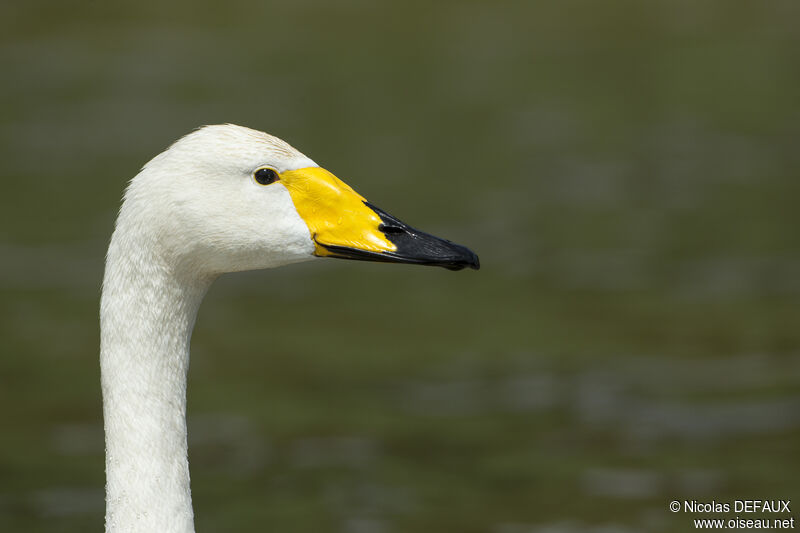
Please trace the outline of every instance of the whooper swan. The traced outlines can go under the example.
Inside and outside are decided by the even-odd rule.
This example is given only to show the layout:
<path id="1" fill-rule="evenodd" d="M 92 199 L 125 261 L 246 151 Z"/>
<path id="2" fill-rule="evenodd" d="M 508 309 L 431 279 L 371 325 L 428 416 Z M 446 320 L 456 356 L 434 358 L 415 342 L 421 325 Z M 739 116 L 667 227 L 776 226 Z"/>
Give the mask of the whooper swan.
<path id="1" fill-rule="evenodd" d="M 413 229 L 368 202 L 346 184 L 283 141 L 264 133 L 233 125 L 206 126 L 186 136 L 146 164 L 128 186 L 108 250 L 100 310 L 101 336 L 101 368 L 106 447 L 106 531 L 111 532 L 164 533 L 193 531 L 185 410 L 190 338 L 199 304 L 213 280 L 222 273 L 275 267 L 319 257 L 326 257 L 442 266 L 454 270 L 479 267 L 478 258 L 470 249 Z"/>

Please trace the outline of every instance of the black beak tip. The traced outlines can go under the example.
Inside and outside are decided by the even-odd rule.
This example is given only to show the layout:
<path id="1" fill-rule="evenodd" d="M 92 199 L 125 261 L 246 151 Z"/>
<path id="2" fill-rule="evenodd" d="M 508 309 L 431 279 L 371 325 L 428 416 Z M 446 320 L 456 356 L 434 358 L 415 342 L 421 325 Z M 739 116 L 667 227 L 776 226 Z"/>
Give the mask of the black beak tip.
<path id="1" fill-rule="evenodd" d="M 480 262 L 477 254 L 465 246 L 429 234 L 412 228 L 386 212 L 365 201 L 365 205 L 379 215 L 381 223 L 378 229 L 397 247 L 395 251 L 378 252 L 362 250 L 346 246 L 325 245 L 315 240 L 316 244 L 325 248 L 333 258 L 413 264 L 442 267 L 452 271 L 462 270 L 468 267 L 475 270 L 480 270 Z"/>
<path id="2" fill-rule="evenodd" d="M 478 255 L 471 250 L 465 247 L 460 247 L 464 250 L 459 258 L 449 265 L 445 265 L 447 269 L 457 271 L 468 267 L 475 270 L 480 270 L 480 263 Z"/>
<path id="3" fill-rule="evenodd" d="M 480 270 L 480 261 L 478 255 L 473 252 L 472 253 L 472 261 L 468 266 L 472 269 L 476 270 Z"/>

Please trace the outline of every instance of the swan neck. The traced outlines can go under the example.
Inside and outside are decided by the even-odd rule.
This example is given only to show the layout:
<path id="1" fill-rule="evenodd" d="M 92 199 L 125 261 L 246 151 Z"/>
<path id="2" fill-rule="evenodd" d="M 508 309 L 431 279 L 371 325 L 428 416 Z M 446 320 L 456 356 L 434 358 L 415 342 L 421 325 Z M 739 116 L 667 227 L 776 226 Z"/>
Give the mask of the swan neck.
<path id="1" fill-rule="evenodd" d="M 189 345 L 198 307 L 212 280 L 173 270 L 146 239 L 132 240 L 117 228 L 108 253 L 101 302 L 101 369 L 106 447 L 106 532 L 194 532 L 187 451 L 186 412 L 186 378 L 189 362 Z"/>

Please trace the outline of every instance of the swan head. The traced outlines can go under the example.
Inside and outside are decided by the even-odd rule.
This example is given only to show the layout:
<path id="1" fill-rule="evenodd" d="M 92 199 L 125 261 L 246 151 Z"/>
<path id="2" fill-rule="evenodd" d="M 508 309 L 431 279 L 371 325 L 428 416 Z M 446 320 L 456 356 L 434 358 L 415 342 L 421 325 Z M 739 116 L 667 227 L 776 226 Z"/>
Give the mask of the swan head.
<path id="1" fill-rule="evenodd" d="M 373 205 L 334 175 L 282 140 L 259 131 L 229 124 L 203 127 L 182 138 L 146 164 L 127 189 L 117 226 L 124 225 L 149 238 L 146 245 L 152 247 L 169 262 L 202 274 L 209 274 L 266 268 L 322 257 L 434 265 L 456 270 L 466 267 L 479 268 L 478 256 L 465 247 L 414 229 Z"/>

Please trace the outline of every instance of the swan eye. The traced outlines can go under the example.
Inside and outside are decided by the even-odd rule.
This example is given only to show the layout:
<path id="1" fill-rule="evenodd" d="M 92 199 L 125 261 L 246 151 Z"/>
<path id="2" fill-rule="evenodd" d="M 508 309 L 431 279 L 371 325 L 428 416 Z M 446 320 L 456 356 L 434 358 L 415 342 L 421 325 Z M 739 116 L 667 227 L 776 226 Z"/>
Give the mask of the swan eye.
<path id="1" fill-rule="evenodd" d="M 279 179 L 278 173 L 274 169 L 267 167 L 257 169 L 254 173 L 254 178 L 259 184 L 264 185 L 268 185 L 273 183 Z"/>

